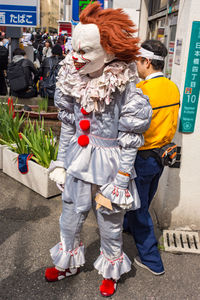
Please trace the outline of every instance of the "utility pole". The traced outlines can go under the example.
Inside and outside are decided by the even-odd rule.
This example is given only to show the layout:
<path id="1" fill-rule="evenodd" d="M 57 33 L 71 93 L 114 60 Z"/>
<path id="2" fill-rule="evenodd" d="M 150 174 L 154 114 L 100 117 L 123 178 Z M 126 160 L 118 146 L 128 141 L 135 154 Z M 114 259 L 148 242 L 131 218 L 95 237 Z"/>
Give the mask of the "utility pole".
<path id="1" fill-rule="evenodd" d="M 37 27 L 39 24 L 39 28 L 41 25 L 41 19 L 40 4 L 40 0 L 37 0 Z"/>
<path id="2" fill-rule="evenodd" d="M 110 8 L 114 7 L 113 6 L 113 0 L 104 0 L 104 7 L 105 9 Z"/>
<path id="3" fill-rule="evenodd" d="M 66 21 L 66 0 L 64 0 L 63 3 L 63 20 Z"/>

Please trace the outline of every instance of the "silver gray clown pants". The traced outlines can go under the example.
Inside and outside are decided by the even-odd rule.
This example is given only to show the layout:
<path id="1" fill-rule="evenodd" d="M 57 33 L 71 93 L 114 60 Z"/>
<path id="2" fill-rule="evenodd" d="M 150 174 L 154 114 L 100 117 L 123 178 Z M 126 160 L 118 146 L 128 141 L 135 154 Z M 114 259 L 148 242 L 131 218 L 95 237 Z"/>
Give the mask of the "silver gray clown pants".
<path id="1" fill-rule="evenodd" d="M 130 271 L 131 267 L 131 262 L 123 251 L 122 248 L 122 227 L 124 215 L 124 210 L 122 209 L 112 212 L 106 209 L 103 210 L 99 209 L 96 212 L 96 203 L 94 199 L 97 189 L 97 185 L 91 185 L 92 195 L 92 207 L 96 216 L 98 225 L 99 226 L 101 246 L 100 255 L 93 265 L 104 278 L 111 278 L 118 280 L 123 273 Z M 80 240 L 80 235 L 82 227 L 88 215 L 89 211 L 76 213 L 73 202 L 67 202 L 66 199 L 63 203 L 62 213 L 60 219 L 60 230 L 61 242 L 56 245 L 50 250 L 54 265 L 64 269 L 83 266 L 85 262 L 84 247 Z"/>

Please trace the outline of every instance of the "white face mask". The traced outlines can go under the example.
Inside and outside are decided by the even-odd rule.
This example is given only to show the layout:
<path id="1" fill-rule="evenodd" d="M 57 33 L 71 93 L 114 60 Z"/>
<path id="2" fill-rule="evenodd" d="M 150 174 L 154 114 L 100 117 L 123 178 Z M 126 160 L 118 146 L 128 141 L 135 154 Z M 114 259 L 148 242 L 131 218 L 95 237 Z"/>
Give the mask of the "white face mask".
<path id="1" fill-rule="evenodd" d="M 97 25 L 93 24 L 85 24 L 79 23 L 75 28 L 73 33 L 72 42 L 73 51 L 72 56 L 73 56 L 74 64 L 80 75 L 90 74 L 102 69 L 105 63 L 114 59 L 114 55 L 108 55 L 103 48 L 100 43 L 100 35 L 99 30 Z"/>

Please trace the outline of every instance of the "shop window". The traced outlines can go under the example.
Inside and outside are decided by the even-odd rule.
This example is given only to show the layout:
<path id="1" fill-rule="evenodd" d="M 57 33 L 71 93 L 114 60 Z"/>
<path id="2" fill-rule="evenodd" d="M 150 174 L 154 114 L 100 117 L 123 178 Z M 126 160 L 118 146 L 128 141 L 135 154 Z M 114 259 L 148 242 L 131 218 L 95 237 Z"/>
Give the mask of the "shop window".
<path id="1" fill-rule="evenodd" d="M 178 26 L 174 25 L 172 26 L 170 26 L 170 41 L 175 41 L 176 31 L 176 27 Z"/>
<path id="2" fill-rule="evenodd" d="M 167 5 L 167 1 L 169 0 L 150 0 L 149 3 L 149 16 L 153 15 L 161 11 L 161 10 L 166 9 Z"/>
<path id="3" fill-rule="evenodd" d="M 160 8 L 166 8 L 167 6 L 167 4 L 168 0 L 161 0 L 160 3 Z"/>
<path id="4" fill-rule="evenodd" d="M 164 72 L 166 77 L 171 78 L 172 69 L 173 63 L 174 52 L 175 44 L 175 40 L 177 25 L 171 25 L 170 28 L 169 40 L 168 47 L 168 54 L 165 65 L 165 69 Z"/>
<path id="5" fill-rule="evenodd" d="M 181 1 L 177 0 L 149 0 L 148 10 L 149 16 L 151 16 L 164 10 L 167 9 L 167 5 L 169 9 L 169 13 L 176 11 L 178 9 L 179 3 Z"/>

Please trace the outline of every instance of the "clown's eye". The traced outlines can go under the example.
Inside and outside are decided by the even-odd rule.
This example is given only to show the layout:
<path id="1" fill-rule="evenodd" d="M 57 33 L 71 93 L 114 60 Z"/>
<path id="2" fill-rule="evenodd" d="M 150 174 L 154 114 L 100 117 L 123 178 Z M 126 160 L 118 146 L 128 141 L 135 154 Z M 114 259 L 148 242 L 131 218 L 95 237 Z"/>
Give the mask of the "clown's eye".
<path id="1" fill-rule="evenodd" d="M 79 52 L 81 55 L 85 54 L 85 51 L 83 50 L 79 50 Z"/>

